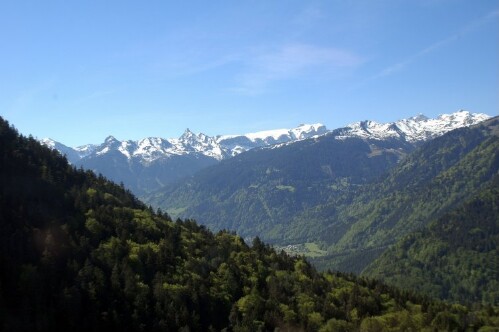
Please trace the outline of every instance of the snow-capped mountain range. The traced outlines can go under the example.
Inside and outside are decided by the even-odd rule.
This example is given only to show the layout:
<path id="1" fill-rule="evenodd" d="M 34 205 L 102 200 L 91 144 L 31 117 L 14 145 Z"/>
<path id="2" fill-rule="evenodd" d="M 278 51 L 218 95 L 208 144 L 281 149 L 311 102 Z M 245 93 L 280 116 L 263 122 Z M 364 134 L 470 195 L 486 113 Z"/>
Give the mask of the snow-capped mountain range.
<path id="1" fill-rule="evenodd" d="M 138 195 L 153 191 L 207 167 L 251 149 L 266 147 L 276 148 L 309 138 L 329 135 L 341 141 L 352 137 L 377 140 L 398 139 L 412 145 L 434 138 L 454 129 L 479 123 L 489 117 L 488 115 L 463 111 L 450 114 L 445 114 L 433 119 L 420 115 L 390 123 L 379 123 L 372 121 L 361 121 L 331 131 L 321 124 L 304 124 L 292 129 L 281 129 L 238 135 L 228 135 L 208 136 L 202 133 L 196 134 L 188 129 L 178 138 L 168 139 L 156 137 L 145 138 L 137 141 L 129 140 L 120 141 L 112 136 L 107 137 L 102 144 L 88 144 L 80 147 L 72 148 L 50 139 L 41 139 L 42 143 L 63 153 L 72 164 L 100 173 L 117 182 L 121 182 Z"/>
<path id="2" fill-rule="evenodd" d="M 225 159 L 254 148 L 304 139 L 325 134 L 329 132 L 323 124 L 313 124 L 311 125 L 301 125 L 292 129 L 283 129 L 264 131 L 242 135 L 220 135 L 211 137 L 202 133 L 196 134 L 188 129 L 178 138 L 167 139 L 156 137 L 145 138 L 137 141 L 128 140 L 120 141 L 112 136 L 107 137 L 103 143 L 99 145 L 90 144 L 78 147 L 72 148 L 48 138 L 40 140 L 43 144 L 59 151 L 66 156 L 70 162 L 74 163 L 81 159 L 94 157 L 117 151 L 128 159 L 137 158 L 144 164 L 148 164 L 159 159 L 190 154 L 201 155 L 219 160 Z"/>
<path id="3" fill-rule="evenodd" d="M 450 114 L 443 114 L 432 120 L 421 114 L 410 118 L 388 123 L 380 123 L 373 121 L 360 121 L 331 131 L 321 124 L 301 125 L 292 129 L 279 129 L 239 135 L 220 135 L 211 137 L 202 133 L 196 134 L 188 129 L 178 138 L 168 139 L 153 137 L 146 138 L 136 141 L 128 140 L 120 141 L 112 136 L 107 137 L 103 143 L 99 145 L 90 144 L 74 148 L 69 147 L 59 142 L 46 138 L 41 140 L 42 143 L 61 152 L 73 163 L 81 159 L 105 154 L 111 151 L 118 151 L 129 159 L 134 158 L 140 159 L 142 163 L 147 164 L 161 158 L 167 158 L 174 155 L 199 154 L 219 160 L 225 159 L 254 148 L 272 145 L 280 143 L 287 143 L 331 133 L 339 139 L 354 137 L 374 139 L 400 138 L 412 143 L 428 140 L 441 135 L 451 130 L 476 124 L 490 117 L 486 114 L 469 112 L 463 110 Z"/>
<path id="4" fill-rule="evenodd" d="M 334 133 L 338 139 L 344 139 L 350 137 L 356 137 L 383 140 L 383 139 L 394 138 L 402 139 L 408 142 L 415 143 L 428 140 L 442 135 L 452 130 L 463 127 L 474 125 L 491 117 L 482 113 L 472 113 L 462 110 L 451 114 L 443 114 L 432 120 L 421 114 L 411 118 L 399 120 L 395 122 L 387 123 L 379 123 L 372 121 L 365 121 L 357 122 L 340 129 L 336 129 Z"/>

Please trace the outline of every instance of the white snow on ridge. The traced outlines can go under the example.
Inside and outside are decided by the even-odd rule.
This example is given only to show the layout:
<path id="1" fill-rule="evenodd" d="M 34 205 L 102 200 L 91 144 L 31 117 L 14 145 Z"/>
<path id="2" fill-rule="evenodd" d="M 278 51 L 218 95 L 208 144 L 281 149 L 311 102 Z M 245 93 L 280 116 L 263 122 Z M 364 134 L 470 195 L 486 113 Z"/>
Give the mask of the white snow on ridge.
<path id="1" fill-rule="evenodd" d="M 39 140 L 41 144 L 46 146 L 52 149 L 54 149 L 56 145 L 57 142 L 52 139 L 48 138 L 44 138 Z"/>
<path id="2" fill-rule="evenodd" d="M 291 129 L 281 129 L 271 130 L 249 133 L 242 135 L 220 135 L 215 137 L 217 143 L 219 143 L 221 147 L 228 151 L 228 155 L 233 156 L 252 149 L 262 147 L 273 146 L 277 144 L 290 143 L 303 139 L 325 134 L 329 132 L 323 124 L 302 124 L 295 128 Z"/>
<path id="3" fill-rule="evenodd" d="M 94 152 L 97 147 L 97 145 L 89 144 L 81 146 L 74 148 L 74 149 L 79 155 L 82 158 L 87 156 Z"/>
<path id="4" fill-rule="evenodd" d="M 301 140 L 320 136 L 330 133 L 337 139 L 346 139 L 350 137 L 355 137 L 380 140 L 392 138 L 401 139 L 414 143 L 434 138 L 454 129 L 475 124 L 491 117 L 485 114 L 473 113 L 462 110 L 451 114 L 443 114 L 434 119 L 430 119 L 421 114 L 410 118 L 388 123 L 378 123 L 374 121 L 363 121 L 354 123 L 342 128 L 336 129 L 331 132 L 323 124 L 303 124 L 291 129 L 268 130 L 242 135 L 222 135 L 211 137 L 202 133 L 196 134 L 187 129 L 179 138 L 167 139 L 156 137 L 150 137 L 135 141 L 130 140 L 120 141 L 111 136 L 107 137 L 103 143 L 99 145 L 88 144 L 73 149 L 50 139 L 41 139 L 41 143 L 66 155 L 71 163 L 90 156 L 101 156 L 113 151 L 117 151 L 125 156 L 128 160 L 135 159 L 145 165 L 160 159 L 191 154 L 202 155 L 218 160 L 222 160 L 249 150 L 260 147 L 269 147 L 274 148 Z"/>
<path id="5" fill-rule="evenodd" d="M 130 146 L 133 144 L 129 141 L 123 141 L 118 148 L 118 152 L 119 151 L 123 154 L 128 158 L 131 158 L 130 151 Z"/>
<path id="6" fill-rule="evenodd" d="M 262 131 L 251 133 L 247 133 L 243 135 L 221 135 L 217 136 L 217 142 L 219 142 L 230 139 L 242 137 L 245 137 L 254 142 L 258 140 L 267 140 L 270 138 L 277 140 L 281 138 L 286 136 L 291 137 L 294 139 L 298 139 L 307 134 L 313 132 L 323 132 L 327 131 L 326 127 L 322 124 L 318 123 L 319 124 L 302 124 L 295 128 L 291 129 L 278 129 Z"/>
<path id="7" fill-rule="evenodd" d="M 44 138 L 38 141 L 42 144 L 52 149 L 58 150 L 61 154 L 66 156 L 69 162 L 72 163 L 88 155 L 94 151 L 94 145 L 88 145 L 74 149 L 56 141 L 52 139 L 48 138 Z"/>
<path id="8" fill-rule="evenodd" d="M 258 139 L 262 140 L 270 138 L 277 140 L 282 136 L 285 136 L 289 134 L 289 130 L 287 129 L 278 129 L 274 130 L 271 130 L 245 134 L 244 136 L 248 138 L 253 141 L 255 141 Z"/>
<path id="9" fill-rule="evenodd" d="M 98 155 L 102 155 L 110 151 L 110 147 L 104 147 L 104 148 L 96 153 Z"/>
<path id="10" fill-rule="evenodd" d="M 293 134 L 296 140 L 297 139 L 303 139 L 312 137 L 324 134 L 328 132 L 329 132 L 323 124 L 319 123 L 315 124 L 302 124 L 298 127 L 290 130 L 288 131 Z"/>
<path id="11" fill-rule="evenodd" d="M 409 142 L 415 142 L 427 140 L 435 137 L 440 136 L 449 131 L 459 128 L 476 124 L 491 117 L 481 113 L 472 113 L 462 110 L 455 113 L 449 114 L 444 114 L 434 119 L 430 119 L 421 114 L 417 116 L 390 123 L 381 124 L 373 121 L 362 121 L 351 124 L 344 128 L 338 129 L 336 139 L 344 139 L 350 137 L 355 137 L 375 139 L 402 138 Z"/>

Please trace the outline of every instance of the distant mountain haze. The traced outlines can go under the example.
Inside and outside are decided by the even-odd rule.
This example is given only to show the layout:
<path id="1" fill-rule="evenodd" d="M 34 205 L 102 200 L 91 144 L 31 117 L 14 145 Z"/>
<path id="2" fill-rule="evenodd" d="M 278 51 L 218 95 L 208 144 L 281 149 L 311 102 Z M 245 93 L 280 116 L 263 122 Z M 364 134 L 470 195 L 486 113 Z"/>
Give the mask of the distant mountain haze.
<path id="1" fill-rule="evenodd" d="M 374 280 L 336 272 L 320 273 L 302 257 L 292 257 L 281 251 L 277 251 L 256 237 L 249 246 L 239 236 L 225 231 L 213 233 L 191 220 L 173 222 L 166 214 L 152 212 L 127 190 L 90 171 L 78 170 L 58 153 L 43 146 L 33 138 L 21 136 L 0 117 L 0 282 L 0 331 L 227 331 L 360 331 L 493 330 L 499 325 L 497 308 L 448 304 L 388 286 Z M 117 143 L 110 139 L 109 146 Z"/>
<path id="2" fill-rule="evenodd" d="M 145 138 L 137 141 L 127 140 L 121 141 L 109 135 L 102 144 L 88 144 L 80 147 L 72 148 L 48 138 L 42 139 L 41 143 L 62 153 L 73 164 L 102 174 L 116 182 L 121 182 L 135 194 L 142 196 L 191 175 L 204 168 L 252 149 L 291 143 L 332 133 L 338 139 L 353 137 L 378 140 L 395 139 L 415 144 L 428 140 L 454 129 L 478 123 L 489 117 L 484 114 L 459 111 L 452 114 L 444 114 L 435 119 L 429 119 L 422 115 L 390 123 L 382 124 L 372 121 L 362 121 L 331 131 L 321 124 L 304 124 L 292 129 L 278 129 L 240 135 L 226 135 L 208 136 L 202 133 L 196 134 L 187 129 L 179 138 L 169 139 L 154 137 Z"/>
<path id="3" fill-rule="evenodd" d="M 168 184 L 190 175 L 201 169 L 251 149 L 279 143 L 296 141 L 324 134 L 328 132 L 325 126 L 318 124 L 313 125 L 301 125 L 296 128 L 265 131 L 243 135 L 222 135 L 211 137 L 201 133 L 197 135 L 188 129 L 177 139 L 167 139 L 155 137 L 144 138 L 138 141 L 125 140 L 120 142 L 112 136 L 107 137 L 103 143 L 99 145 L 90 144 L 75 148 L 71 148 L 50 139 L 42 139 L 41 143 L 57 150 L 64 154 L 72 164 L 100 173 L 117 182 L 123 182 L 125 186 L 137 194 L 141 195 L 158 189 Z"/>
<path id="4" fill-rule="evenodd" d="M 278 246 L 298 246 L 303 254 L 309 253 L 303 246 L 313 244 L 321 249 L 312 255 L 317 266 L 360 273 L 368 264 L 399 238 L 421 227 L 469 198 L 489 183 L 498 170 L 498 154 L 497 119 L 493 118 L 476 125 L 456 129 L 433 139 L 416 143 L 408 142 L 406 137 L 395 134 L 382 138 L 345 137 L 348 130 L 362 129 L 361 133 L 372 132 L 372 125 L 335 131 L 312 139 L 251 150 L 200 171 L 191 177 L 144 197 L 147 203 L 167 211 L 172 215 L 195 219 L 213 229 L 230 229 L 247 238 L 257 236 Z"/>

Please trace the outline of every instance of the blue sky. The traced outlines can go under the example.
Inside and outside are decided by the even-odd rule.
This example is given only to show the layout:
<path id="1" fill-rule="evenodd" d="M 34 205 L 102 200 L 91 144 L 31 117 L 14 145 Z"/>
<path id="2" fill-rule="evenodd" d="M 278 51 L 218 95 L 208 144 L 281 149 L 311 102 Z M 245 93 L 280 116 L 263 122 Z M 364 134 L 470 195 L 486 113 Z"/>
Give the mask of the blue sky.
<path id="1" fill-rule="evenodd" d="M 497 115 L 499 108 L 499 2 L 495 0 L 437 0 L 215 1 L 28 1 L 0 1 L 0 114 L 17 127 L 20 132 L 40 138 L 50 137 L 70 146 L 102 142 L 110 133 L 119 139 L 138 139 L 149 136 L 178 137 L 187 128 L 210 135 L 242 133 L 270 129 L 295 127 L 299 124 L 321 122 L 331 129 L 364 119 L 387 122 L 421 113 L 431 117 L 461 109 Z"/>

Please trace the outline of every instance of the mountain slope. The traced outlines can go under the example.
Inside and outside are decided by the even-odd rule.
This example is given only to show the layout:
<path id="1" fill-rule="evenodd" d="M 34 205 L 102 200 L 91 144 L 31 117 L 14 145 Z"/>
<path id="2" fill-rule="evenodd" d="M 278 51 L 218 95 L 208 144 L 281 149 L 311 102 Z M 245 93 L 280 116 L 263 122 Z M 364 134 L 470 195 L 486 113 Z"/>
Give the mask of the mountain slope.
<path id="1" fill-rule="evenodd" d="M 426 143 L 404 159 L 406 154 L 414 150 L 414 145 L 404 140 L 394 138 L 382 140 L 338 137 L 333 133 L 310 140 L 264 149 L 250 151 L 199 172 L 190 179 L 150 196 L 147 202 L 176 214 L 199 220 L 213 229 L 232 229 L 246 237 L 258 236 L 277 245 L 303 245 L 312 241 L 326 251 L 325 257 L 313 259 L 318 266 L 360 273 L 367 265 L 400 237 L 422 226 L 461 203 L 486 186 L 498 169 L 497 117 L 474 127 L 458 129 Z M 391 173 L 384 175 L 392 167 Z"/>
<path id="2" fill-rule="evenodd" d="M 126 187 L 138 195 L 142 195 L 162 187 L 166 184 L 174 182 L 182 178 L 193 174 L 199 170 L 217 163 L 221 160 L 226 159 L 248 150 L 273 144 L 291 142 L 327 133 L 327 129 L 322 124 L 302 125 L 293 129 L 285 129 L 252 133 L 244 135 L 228 135 L 211 137 L 201 133 L 197 135 L 188 129 L 177 139 L 166 139 L 155 137 L 146 138 L 136 141 L 128 140 L 120 141 L 112 136 L 107 137 L 101 145 L 87 145 L 75 148 L 71 148 L 50 139 L 42 139 L 41 143 L 60 152 L 67 157 L 72 164 L 100 173 L 117 182 L 122 182 Z"/>
<path id="3" fill-rule="evenodd" d="M 148 196 L 147 203 L 163 208 L 173 214 L 180 212 L 182 216 L 196 219 L 213 229 L 229 229 L 237 231 L 242 236 L 260 236 L 267 241 L 282 242 L 287 240 L 284 236 L 291 219 L 297 214 L 311 207 L 323 204 L 332 197 L 342 197 L 353 188 L 375 179 L 397 163 L 401 157 L 414 149 L 413 145 L 399 140 L 365 140 L 357 138 L 339 139 L 332 135 L 324 135 L 317 138 L 271 148 L 252 150 L 200 171 L 191 178 Z M 296 235 L 288 234 L 291 239 Z"/>
<path id="4" fill-rule="evenodd" d="M 299 237 L 310 237 L 310 232 L 320 233 L 322 229 L 310 228 L 310 224 L 289 229 L 290 219 L 296 215 L 332 200 L 336 206 L 339 202 L 334 200 L 349 197 L 351 190 L 374 180 L 395 165 L 401 158 L 414 149 L 414 143 L 407 142 L 406 136 L 362 138 L 351 126 L 311 140 L 275 146 L 271 149 L 264 149 L 246 153 L 200 172 L 190 179 L 146 197 L 147 202 L 184 216 L 195 218 L 216 229 L 228 228 L 236 230 L 243 236 L 259 235 L 268 240 L 299 240 Z M 458 118 L 460 124 L 472 120 L 467 112 L 458 112 L 451 118 Z M 436 122 L 425 118 L 419 117 L 399 122 L 404 123 L 419 123 Z M 297 232 L 302 228 L 305 233 L 299 236 L 287 233 Z M 227 224 L 237 219 L 238 224 Z"/>
<path id="5" fill-rule="evenodd" d="M 382 279 L 391 284 L 404 288 L 415 289 L 431 296 L 462 302 L 479 302 L 493 304 L 499 304 L 499 195 L 499 174 L 492 182 L 490 187 L 484 190 L 476 197 L 441 217 L 422 230 L 408 235 L 398 242 L 364 270 L 364 274 L 373 277 Z"/>
<path id="6" fill-rule="evenodd" d="M 409 142 L 424 142 L 440 136 L 450 131 L 460 128 L 473 125 L 490 118 L 488 115 L 479 113 L 471 113 L 467 111 L 461 110 L 451 114 L 443 114 L 432 120 L 421 114 L 407 119 L 404 119 L 389 123 L 378 123 L 374 121 L 363 121 L 352 124 L 344 128 L 337 129 L 333 132 L 339 137 L 354 137 L 376 139 L 399 138 Z"/>
<path id="7" fill-rule="evenodd" d="M 324 135 L 330 132 L 326 127 L 320 124 L 305 125 L 304 124 L 292 129 L 279 129 L 239 135 L 220 135 L 211 137 L 201 133 L 196 134 L 187 129 L 180 138 L 170 139 L 151 137 L 135 141 L 129 140 L 119 141 L 110 135 L 101 145 L 88 144 L 74 149 L 49 139 L 40 140 L 43 144 L 56 149 L 66 156 L 72 164 L 101 173 L 117 182 L 123 182 L 126 187 L 138 195 L 144 195 L 192 174 L 199 170 L 249 150 L 279 144 L 290 144 L 305 139 Z M 375 140 L 395 139 L 415 144 L 429 140 L 453 129 L 478 123 L 489 116 L 472 112 L 460 111 L 452 114 L 445 114 L 431 120 L 421 115 L 411 118 L 385 124 L 368 121 L 360 122 L 332 131 L 338 139 L 347 138 L 365 138 Z"/>
<path id="8" fill-rule="evenodd" d="M 338 274 L 320 274 L 301 258 L 292 258 L 283 253 L 277 253 L 256 238 L 250 248 L 237 236 L 224 232 L 214 234 L 190 221 L 173 223 L 166 215 L 152 213 L 121 187 L 91 173 L 76 170 L 55 152 L 41 146 L 34 139 L 21 137 L 0 118 L 0 328 L 4 330 L 28 331 L 67 330 L 177 331 L 182 330 L 206 331 L 219 330 L 248 331 L 265 330 L 328 331 L 339 328 L 344 330 L 461 329 L 499 325 L 495 309 L 475 311 L 459 305 L 447 305 L 392 288 L 374 281 Z"/>
<path id="9" fill-rule="evenodd" d="M 216 136 L 216 141 L 222 146 L 229 151 L 230 156 L 234 156 L 243 152 L 256 148 L 282 143 L 293 142 L 325 134 L 329 132 L 323 124 L 314 124 L 310 125 L 302 124 L 294 129 L 283 129 L 264 131 L 242 135 L 222 135 Z"/>
<path id="10" fill-rule="evenodd" d="M 314 222 L 322 222 L 327 228 L 319 238 L 328 245 L 328 257 L 319 259 L 316 263 L 325 267 L 332 267 L 359 273 L 389 245 L 402 236 L 424 225 L 466 201 L 487 186 L 499 170 L 499 120 L 497 117 L 473 127 L 459 129 L 428 142 L 406 158 L 385 178 L 361 189 L 352 200 L 344 203 L 332 201 L 302 215 L 297 218 L 298 227 Z"/>

